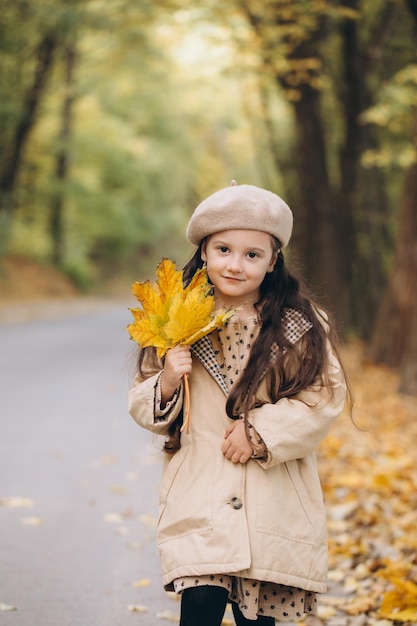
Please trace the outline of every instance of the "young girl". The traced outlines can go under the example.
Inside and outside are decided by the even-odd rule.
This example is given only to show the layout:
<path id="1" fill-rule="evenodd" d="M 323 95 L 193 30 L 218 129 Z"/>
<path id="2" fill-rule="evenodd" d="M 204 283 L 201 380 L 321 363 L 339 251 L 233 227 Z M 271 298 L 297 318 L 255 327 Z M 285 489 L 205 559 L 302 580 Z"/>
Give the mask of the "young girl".
<path id="1" fill-rule="evenodd" d="M 286 270 L 282 250 L 291 238 L 292 212 L 279 196 L 251 185 L 233 185 L 210 196 L 195 209 L 187 228 L 187 238 L 198 247 L 183 273 L 186 284 L 205 263 L 217 306 L 239 309 L 228 325 L 207 335 L 191 346 L 172 347 L 160 363 L 153 347 L 140 351 L 139 371 L 129 395 L 129 409 L 133 418 L 143 427 L 166 437 L 164 469 L 159 502 L 158 540 L 165 588 L 181 594 L 180 626 L 219 626 L 230 600 L 237 625 L 273 625 L 275 620 L 298 621 L 306 613 L 315 613 L 316 593 L 326 592 L 327 545 L 324 508 L 314 452 L 343 408 L 346 390 L 343 373 L 332 346 L 331 332 L 326 316 L 301 293 L 298 281 Z M 184 376 L 189 376 L 191 415 L 190 433 L 181 432 Z"/>

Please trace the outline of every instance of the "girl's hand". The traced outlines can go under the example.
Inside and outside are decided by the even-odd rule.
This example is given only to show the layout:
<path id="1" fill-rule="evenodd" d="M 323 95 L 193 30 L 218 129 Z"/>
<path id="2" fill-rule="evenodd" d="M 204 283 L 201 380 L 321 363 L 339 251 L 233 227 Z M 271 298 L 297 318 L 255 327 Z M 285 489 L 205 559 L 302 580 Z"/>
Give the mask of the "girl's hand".
<path id="1" fill-rule="evenodd" d="M 161 387 L 162 403 L 165 404 L 170 400 L 181 382 L 183 376 L 190 373 L 192 368 L 192 360 L 189 346 L 179 345 L 168 350 L 165 356 L 164 368 L 161 377 Z"/>
<path id="2" fill-rule="evenodd" d="M 228 426 L 225 435 L 225 440 L 222 445 L 221 449 L 226 458 L 230 460 L 234 463 L 246 463 L 251 457 L 253 453 L 253 448 L 247 437 L 244 420 L 238 419 Z"/>

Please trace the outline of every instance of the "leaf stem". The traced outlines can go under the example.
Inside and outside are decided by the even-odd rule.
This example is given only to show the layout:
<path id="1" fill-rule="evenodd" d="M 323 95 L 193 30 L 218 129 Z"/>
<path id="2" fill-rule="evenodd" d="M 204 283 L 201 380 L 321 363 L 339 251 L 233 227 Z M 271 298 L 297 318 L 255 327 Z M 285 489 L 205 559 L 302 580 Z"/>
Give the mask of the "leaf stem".
<path id="1" fill-rule="evenodd" d="M 186 434 L 189 434 L 190 420 L 190 391 L 189 387 L 188 374 L 184 374 L 183 378 L 184 380 L 184 392 L 185 396 L 184 407 L 185 418 L 182 426 L 180 430 L 181 432 L 185 431 Z"/>

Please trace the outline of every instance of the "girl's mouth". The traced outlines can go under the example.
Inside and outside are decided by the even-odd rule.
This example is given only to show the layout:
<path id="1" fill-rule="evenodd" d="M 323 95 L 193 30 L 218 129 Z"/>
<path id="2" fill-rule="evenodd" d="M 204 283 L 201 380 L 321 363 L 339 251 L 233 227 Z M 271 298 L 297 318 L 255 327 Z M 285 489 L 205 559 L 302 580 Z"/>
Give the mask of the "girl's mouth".
<path id="1" fill-rule="evenodd" d="M 235 277 L 226 276 L 223 276 L 224 279 L 228 281 L 235 282 L 240 282 L 243 280 Z"/>

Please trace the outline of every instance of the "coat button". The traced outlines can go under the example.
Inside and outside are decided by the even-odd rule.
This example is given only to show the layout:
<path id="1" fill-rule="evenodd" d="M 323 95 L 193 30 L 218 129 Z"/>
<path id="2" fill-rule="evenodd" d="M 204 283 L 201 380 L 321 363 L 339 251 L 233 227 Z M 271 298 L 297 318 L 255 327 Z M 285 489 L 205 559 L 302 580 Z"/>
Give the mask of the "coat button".
<path id="1" fill-rule="evenodd" d="M 233 497 L 230 502 L 232 508 L 237 510 L 242 508 L 243 504 L 240 498 L 236 497 Z"/>

